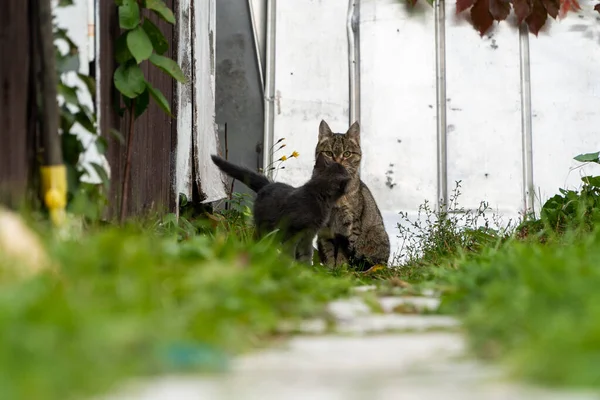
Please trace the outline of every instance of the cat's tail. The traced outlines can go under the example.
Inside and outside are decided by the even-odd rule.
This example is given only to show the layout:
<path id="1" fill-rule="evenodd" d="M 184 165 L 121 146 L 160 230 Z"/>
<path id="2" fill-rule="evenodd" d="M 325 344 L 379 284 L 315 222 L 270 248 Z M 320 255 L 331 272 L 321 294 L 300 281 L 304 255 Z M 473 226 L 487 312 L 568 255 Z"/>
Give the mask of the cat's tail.
<path id="1" fill-rule="evenodd" d="M 219 169 L 231 177 L 240 181 L 254 191 L 257 192 L 265 186 L 271 183 L 266 177 L 251 170 L 231 163 L 216 155 L 211 155 L 212 160 Z"/>

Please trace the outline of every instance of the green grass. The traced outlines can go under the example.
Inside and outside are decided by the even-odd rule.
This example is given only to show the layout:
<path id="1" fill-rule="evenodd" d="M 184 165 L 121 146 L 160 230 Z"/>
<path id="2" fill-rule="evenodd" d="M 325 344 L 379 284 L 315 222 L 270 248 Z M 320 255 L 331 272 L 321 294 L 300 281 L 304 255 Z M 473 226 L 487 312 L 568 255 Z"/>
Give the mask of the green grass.
<path id="1" fill-rule="evenodd" d="M 200 225 L 168 215 L 161 220 L 138 221 L 125 228 L 90 225 L 72 239 L 59 240 L 43 232 L 48 251 L 60 267 L 61 278 L 45 275 L 19 283 L 2 275 L 0 258 L 0 365 L 6 366 L 0 376 L 0 399 L 70 399 L 114 389 L 116 384 L 130 377 L 181 371 L 216 371 L 226 369 L 229 356 L 260 346 L 277 336 L 279 323 L 320 315 L 328 301 L 349 294 L 349 289 L 356 284 L 377 284 L 377 295 L 417 295 L 423 287 L 442 291 L 442 312 L 456 314 L 463 320 L 473 350 L 478 356 L 503 362 L 515 376 L 548 385 L 600 386 L 600 233 L 595 233 L 599 192 L 590 184 L 575 209 L 571 191 L 547 201 L 540 220 L 520 225 L 516 232 L 503 228 L 486 203 L 472 212 L 458 207 L 459 187 L 458 183 L 446 214 L 431 209 L 427 203 L 419 209 L 422 218 L 398 228 L 404 243 L 404 264 L 371 273 L 360 273 L 347 268 L 330 271 L 295 263 L 277 251 L 270 238 L 255 242 L 249 210 L 242 197 L 236 197 L 225 211 L 216 214 L 208 223 Z M 190 215 L 206 212 L 189 210 Z"/>
<path id="2" fill-rule="evenodd" d="M 503 363 L 514 377 L 550 386 L 575 386 L 600 387 L 600 215 L 597 208 L 600 203 L 600 178 L 585 176 L 581 190 L 562 190 L 542 206 L 539 219 L 530 219 L 515 228 L 502 229 L 484 202 L 478 210 L 470 212 L 459 207 L 460 185 L 459 181 L 449 203 L 450 214 L 434 210 L 426 203 L 419 208 L 420 220 L 410 221 L 405 213 L 401 215 L 407 223 L 399 227 L 400 236 L 404 241 L 404 262 L 396 268 L 379 273 L 370 279 L 382 281 L 380 291 L 399 294 L 410 292 L 411 288 L 393 288 L 393 279 L 399 279 L 411 282 L 413 288 L 429 287 L 442 291 L 442 305 L 439 311 L 459 316 L 463 321 L 471 347 L 476 355 Z"/>
<path id="3" fill-rule="evenodd" d="M 600 386 L 600 285 L 600 234 L 591 234 L 584 238 L 579 235 L 549 244 L 510 242 L 498 250 L 488 249 L 478 256 L 460 263 L 455 270 L 439 270 L 439 279 L 448 286 L 443 298 L 442 310 L 458 314 L 463 318 L 473 350 L 482 357 L 501 360 L 507 364 L 515 376 L 552 386 Z"/>
<path id="4" fill-rule="evenodd" d="M 180 242 L 181 235 L 163 224 L 159 227 L 166 232 L 132 227 L 123 229 L 109 227 L 86 233 L 79 239 L 60 241 L 47 238 L 49 251 L 61 268 L 61 279 L 46 275 L 22 282 L 0 278 L 0 365 L 4 365 L 0 380 L 0 399 L 67 399 L 109 390 L 128 377 L 179 371 L 221 370 L 225 368 L 228 355 L 238 353 L 259 345 L 277 333 L 278 324 L 283 320 L 296 320 L 320 313 L 327 301 L 347 293 L 351 285 L 351 279 L 330 276 L 319 269 L 297 264 L 279 254 L 269 239 L 256 243 L 222 233 L 193 235 Z"/>

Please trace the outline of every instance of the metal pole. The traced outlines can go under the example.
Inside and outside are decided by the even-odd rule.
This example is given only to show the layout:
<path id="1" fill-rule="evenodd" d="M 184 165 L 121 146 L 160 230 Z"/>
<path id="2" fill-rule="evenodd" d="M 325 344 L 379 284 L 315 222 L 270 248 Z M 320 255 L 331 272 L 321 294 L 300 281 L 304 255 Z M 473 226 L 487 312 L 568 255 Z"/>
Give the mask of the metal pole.
<path id="1" fill-rule="evenodd" d="M 347 20 L 348 57 L 349 65 L 349 87 L 350 91 L 349 96 L 349 125 L 360 120 L 360 38 L 359 27 L 360 5 L 359 0 L 349 0 Z"/>
<path id="2" fill-rule="evenodd" d="M 437 113 L 437 206 L 440 211 L 447 211 L 448 190 L 447 185 L 447 132 L 446 109 L 447 104 L 446 91 L 446 74 L 445 51 L 445 0 L 435 0 L 435 35 L 436 57 L 436 91 Z"/>
<path id="3" fill-rule="evenodd" d="M 275 83 L 275 39 L 276 7 L 276 0 L 267 0 L 266 52 L 266 64 L 265 73 L 266 77 L 265 84 L 265 92 L 264 123 L 263 168 L 264 172 L 268 177 L 272 177 L 272 172 L 267 169 L 272 163 L 272 148 L 274 139 L 274 105 Z"/>
<path id="4" fill-rule="evenodd" d="M 530 60 L 529 41 L 529 32 L 527 24 L 522 23 L 519 28 L 520 77 L 521 95 L 521 113 L 522 135 L 522 152 L 523 174 L 523 194 L 524 218 L 534 213 L 534 198 L 533 167 L 532 142 L 532 121 L 531 98 Z"/>
<path id="5" fill-rule="evenodd" d="M 256 23 L 256 19 L 254 13 L 252 4 L 252 0 L 247 0 L 248 9 L 253 37 L 257 62 L 259 77 L 261 86 L 261 90 L 264 96 L 265 89 L 264 74 L 262 63 L 262 60 L 259 43 L 259 38 Z"/>

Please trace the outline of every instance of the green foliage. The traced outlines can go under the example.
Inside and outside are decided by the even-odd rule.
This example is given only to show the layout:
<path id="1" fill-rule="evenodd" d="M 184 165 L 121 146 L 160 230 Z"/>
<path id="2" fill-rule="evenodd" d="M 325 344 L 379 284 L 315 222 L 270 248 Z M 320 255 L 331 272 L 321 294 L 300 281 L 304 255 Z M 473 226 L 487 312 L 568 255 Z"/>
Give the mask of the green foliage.
<path id="1" fill-rule="evenodd" d="M 187 222 L 182 226 L 171 215 L 143 230 L 137 225 L 99 230 L 69 241 L 48 240 L 48 246 L 60 269 L 60 280 L 46 275 L 19 284 L 0 279 L 0 362 L 6 367 L 0 379 L 0 398 L 45 399 L 83 398 L 92 392 L 102 392 L 114 388 L 113 383 L 135 376 L 186 371 L 220 370 L 226 368 L 228 356 L 257 345 L 277 333 L 281 320 L 293 321 L 322 312 L 325 302 L 348 292 L 350 280 L 331 277 L 316 269 L 295 263 L 280 253 L 268 238 L 259 242 L 240 240 L 235 235 L 218 232 L 201 235 L 180 235 L 191 228 Z"/>
<path id="2" fill-rule="evenodd" d="M 116 70 L 113 77 L 113 81 L 117 89 L 122 95 L 126 106 L 130 109 L 133 99 L 135 106 L 135 119 L 144 113 L 148 106 L 150 97 L 156 102 L 163 111 L 172 116 L 169 102 L 159 90 L 153 87 L 146 80 L 143 72 L 139 65 L 143 62 L 148 60 L 158 68 L 180 82 L 185 82 L 186 78 L 180 68 L 175 61 L 162 55 L 168 50 L 168 43 L 159 28 L 142 14 L 140 7 L 148 9 L 165 21 L 171 24 L 175 24 L 175 18 L 172 12 L 162 0 L 147 0 L 140 2 L 133 0 L 120 0 L 115 2 L 118 8 L 120 28 L 126 31 L 119 37 L 115 45 L 115 58 L 120 65 Z"/>
<path id="3" fill-rule="evenodd" d="M 566 385 L 583 385 L 599 387 L 600 381 L 600 278 L 600 235 L 596 233 L 583 238 L 579 235 L 567 234 L 562 244 L 556 243 L 550 245 L 512 241 L 498 249 L 489 249 L 471 259 L 464 259 L 456 266 L 456 270 L 440 269 L 437 278 L 448 287 L 442 298 L 442 311 L 457 313 L 462 316 L 474 351 L 481 357 L 504 360 L 516 375 L 553 386 Z"/>
<path id="4" fill-rule="evenodd" d="M 542 206 L 539 218 L 526 221 L 518 228 L 520 237 L 536 237 L 543 241 L 552 236 L 561 235 L 570 230 L 574 230 L 582 232 L 591 232 L 600 221 L 600 176 L 583 176 L 582 181 L 582 187 L 578 190 L 559 189 L 559 193 L 547 200 Z M 588 162 L 599 163 L 598 157 L 599 153 L 581 154 L 575 157 L 575 160 L 586 163 Z"/>
<path id="5" fill-rule="evenodd" d="M 84 75 L 78 72 L 80 67 L 79 51 L 76 45 L 69 37 L 65 29 L 60 28 L 54 23 L 55 50 L 58 79 L 57 93 L 65 100 L 60 106 L 60 129 L 63 158 L 67 171 L 68 194 L 67 192 L 68 208 L 70 212 L 96 220 L 107 201 L 105 194 L 108 190 L 109 179 L 103 167 L 92 162 L 91 166 L 101 179 L 101 185 L 91 184 L 81 180 L 88 173 L 81 162 L 82 155 L 91 147 L 95 147 L 99 154 L 105 155 L 107 144 L 106 139 L 98 135 L 95 112 L 80 101 L 80 96 L 85 95 L 94 96 L 96 91 L 95 81 L 92 77 Z M 84 143 L 73 129 L 77 124 L 83 128 L 92 135 L 92 140 Z M 67 51 L 63 53 L 56 44 L 57 41 L 66 44 Z M 59 7 L 72 5 L 72 1 L 59 1 Z M 75 84 L 69 84 L 68 76 L 78 78 Z M 89 93 L 82 93 L 85 89 Z"/>

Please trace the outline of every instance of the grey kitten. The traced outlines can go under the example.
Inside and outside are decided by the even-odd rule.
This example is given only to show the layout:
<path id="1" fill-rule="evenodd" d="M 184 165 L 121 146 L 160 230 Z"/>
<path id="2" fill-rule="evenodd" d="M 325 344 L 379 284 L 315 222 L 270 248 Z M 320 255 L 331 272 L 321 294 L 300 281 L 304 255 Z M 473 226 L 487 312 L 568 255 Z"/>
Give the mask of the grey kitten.
<path id="1" fill-rule="evenodd" d="M 324 156 L 344 166 L 352 177 L 345 195 L 338 200 L 333 210 L 327 226 L 319 232 L 317 240 L 319 256 L 322 263 L 329 266 L 338 266 L 348 263 L 365 270 L 376 264 L 387 264 L 390 253 L 390 243 L 380 211 L 369 189 L 360 179 L 359 172 L 362 153 L 360 145 L 360 128 L 358 122 L 353 123 L 346 134 L 333 133 L 325 121 L 320 121 L 318 143 L 315 150 L 316 157 Z"/>
<path id="2" fill-rule="evenodd" d="M 215 155 L 211 155 L 212 160 L 223 172 L 245 184 L 257 194 L 254 204 L 254 219 L 258 237 L 264 236 L 276 229 L 280 230 L 281 240 L 291 253 L 298 261 L 311 263 L 313 255 L 313 247 L 312 242 L 317 233 L 326 223 L 337 200 L 344 194 L 351 179 L 350 174 L 343 166 L 328 159 L 324 156 L 318 156 L 316 162 L 311 179 L 302 186 L 295 188 L 287 184 L 278 182 L 270 182 L 265 176 L 243 167 L 237 166 Z"/>

